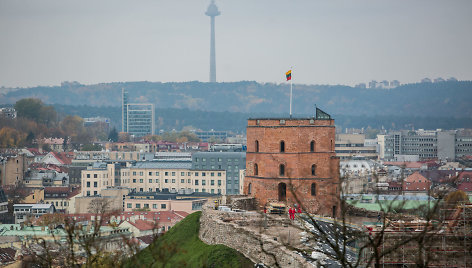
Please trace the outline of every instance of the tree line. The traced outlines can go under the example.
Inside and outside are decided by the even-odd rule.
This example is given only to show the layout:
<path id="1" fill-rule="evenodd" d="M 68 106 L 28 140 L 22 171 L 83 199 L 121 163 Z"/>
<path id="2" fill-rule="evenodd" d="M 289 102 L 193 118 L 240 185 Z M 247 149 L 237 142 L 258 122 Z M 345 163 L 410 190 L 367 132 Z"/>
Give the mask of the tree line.
<path id="1" fill-rule="evenodd" d="M 35 141 L 45 138 L 63 138 L 65 146 L 73 146 L 69 149 L 78 149 L 81 144 L 90 144 L 96 141 L 107 139 L 108 131 L 106 124 L 98 122 L 89 127 L 85 127 L 83 118 L 76 115 L 67 115 L 63 113 L 58 113 L 53 106 L 44 104 L 41 100 L 33 98 L 28 98 L 17 101 L 14 107 L 17 113 L 17 118 L 0 117 L 0 148 L 18 148 L 28 146 L 32 146 Z"/>

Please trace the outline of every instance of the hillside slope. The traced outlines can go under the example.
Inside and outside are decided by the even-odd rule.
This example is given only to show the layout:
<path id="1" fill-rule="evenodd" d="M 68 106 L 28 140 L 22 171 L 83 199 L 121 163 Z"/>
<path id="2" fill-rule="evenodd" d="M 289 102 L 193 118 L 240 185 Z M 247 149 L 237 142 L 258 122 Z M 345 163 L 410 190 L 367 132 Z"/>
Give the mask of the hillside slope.
<path id="1" fill-rule="evenodd" d="M 177 83 L 141 82 L 107 83 L 91 85 L 83 85 L 76 83 L 64 83 L 60 86 L 25 88 L 12 90 L 0 95 L 0 104 L 14 103 L 20 99 L 30 97 L 41 98 L 45 103 L 52 104 L 102 106 L 110 106 L 121 107 L 121 88 L 126 89 L 129 93 L 130 102 L 153 103 L 157 109 L 172 108 L 221 112 L 264 113 L 279 114 L 289 110 L 289 84 L 258 83 L 251 81 L 246 81 L 226 83 L 205 83 L 193 81 Z M 472 81 L 444 81 L 446 82 L 406 84 L 392 89 L 372 89 L 358 88 L 341 85 L 308 85 L 294 84 L 293 91 L 293 114 L 313 114 L 315 103 L 332 114 L 351 115 L 375 115 L 463 117 L 472 117 L 472 108 L 468 101 L 472 95 Z"/>
<path id="2" fill-rule="evenodd" d="M 200 226 L 199 220 L 202 212 L 196 212 L 189 215 L 166 233 L 155 241 L 148 247 L 140 252 L 129 260 L 129 262 L 123 266 L 128 268 L 147 267 L 253 267 L 253 263 L 235 250 L 222 245 L 208 245 L 204 243 L 198 238 L 198 234 Z"/>

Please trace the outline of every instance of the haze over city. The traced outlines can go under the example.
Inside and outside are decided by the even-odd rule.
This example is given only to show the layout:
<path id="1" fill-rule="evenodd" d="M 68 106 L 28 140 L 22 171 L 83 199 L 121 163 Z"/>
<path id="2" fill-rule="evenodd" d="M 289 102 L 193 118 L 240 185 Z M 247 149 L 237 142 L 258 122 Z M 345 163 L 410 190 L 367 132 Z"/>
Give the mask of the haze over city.
<path id="1" fill-rule="evenodd" d="M 216 18 L 216 61 L 218 82 L 249 80 L 280 83 L 284 81 L 284 73 L 293 65 L 293 83 L 318 84 L 355 84 L 372 80 L 398 80 L 402 83 L 416 82 L 425 77 L 431 78 L 452 76 L 462 80 L 472 80 L 472 37 L 470 33 L 472 1 L 276 1 L 223 1 L 215 1 L 222 14 Z M 0 86 L 13 87 L 24 87 L 40 85 L 57 85 L 64 81 L 78 81 L 85 84 L 119 81 L 208 81 L 209 63 L 210 19 L 204 14 L 209 4 L 208 0 L 190 1 L 60 1 L 56 0 L 36 1 L 23 1 L 5 0 L 0 2 Z"/>

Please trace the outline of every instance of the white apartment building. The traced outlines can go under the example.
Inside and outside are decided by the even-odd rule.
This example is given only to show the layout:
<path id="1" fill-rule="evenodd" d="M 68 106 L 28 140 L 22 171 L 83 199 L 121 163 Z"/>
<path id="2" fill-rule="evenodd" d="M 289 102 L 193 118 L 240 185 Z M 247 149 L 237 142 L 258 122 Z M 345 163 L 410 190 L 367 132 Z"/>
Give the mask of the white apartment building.
<path id="1" fill-rule="evenodd" d="M 181 193 L 204 192 L 214 194 L 226 194 L 226 170 L 192 170 L 192 163 L 187 161 L 156 161 L 154 162 L 139 162 L 132 166 L 121 170 L 121 187 L 127 187 L 136 192 L 160 192 Z"/>
<path id="2" fill-rule="evenodd" d="M 115 165 L 99 162 L 97 162 L 90 166 L 85 170 L 81 170 L 81 196 L 96 196 L 100 195 L 102 190 L 106 189 L 108 187 L 114 187 L 114 179 Z"/>
<path id="3" fill-rule="evenodd" d="M 52 213 L 54 213 L 55 209 L 54 205 L 52 203 L 50 204 L 14 204 L 14 208 L 15 224 L 18 224 L 24 222 L 30 218 L 36 218 L 36 219 L 45 214 Z"/>

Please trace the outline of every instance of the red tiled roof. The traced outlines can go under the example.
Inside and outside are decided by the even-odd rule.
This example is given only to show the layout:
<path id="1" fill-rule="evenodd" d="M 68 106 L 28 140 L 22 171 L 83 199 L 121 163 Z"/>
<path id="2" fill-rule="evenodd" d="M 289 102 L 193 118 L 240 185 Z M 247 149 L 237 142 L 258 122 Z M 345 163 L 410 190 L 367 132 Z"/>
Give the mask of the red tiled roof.
<path id="1" fill-rule="evenodd" d="M 148 245 L 152 243 L 156 237 L 154 236 L 156 235 L 148 235 L 144 236 L 137 237 L 137 239 L 138 239 L 145 243 L 145 244 L 149 244 Z"/>
<path id="2" fill-rule="evenodd" d="M 402 187 L 402 183 L 400 182 L 392 181 L 388 183 L 389 185 L 389 187 Z"/>
<path id="3" fill-rule="evenodd" d="M 79 187 L 75 187 L 77 188 L 72 188 L 72 191 L 69 193 L 68 198 L 71 198 L 81 193 L 81 188 Z"/>
<path id="4" fill-rule="evenodd" d="M 457 187 L 457 189 L 465 192 L 472 192 L 472 181 L 468 182 L 464 182 L 460 183 Z"/>
<path id="5" fill-rule="evenodd" d="M 458 181 L 463 181 L 469 179 L 467 180 L 472 181 L 472 171 L 461 171 L 460 173 L 459 171 L 458 177 Z"/>
<path id="6" fill-rule="evenodd" d="M 47 194 L 61 194 L 68 193 L 70 190 L 70 188 L 66 186 L 59 186 L 55 187 L 45 187 L 44 189 L 44 193 Z"/>
<path id="7" fill-rule="evenodd" d="M 15 261 L 15 258 L 16 250 L 10 247 L 6 248 L 0 248 L 0 263 L 4 264 L 9 263 Z"/>
<path id="8" fill-rule="evenodd" d="M 456 171 L 452 170 L 422 170 L 424 171 L 420 171 L 420 174 L 429 179 L 430 181 L 435 182 L 444 182 L 449 180 L 449 178 L 451 178 L 455 177 L 456 173 Z"/>
<path id="9" fill-rule="evenodd" d="M 66 167 L 62 166 L 58 166 L 54 164 L 48 164 L 33 162 L 35 163 L 31 163 L 29 167 L 30 170 L 53 170 L 57 172 L 68 173 L 69 169 Z"/>
<path id="10" fill-rule="evenodd" d="M 467 192 L 472 192 L 472 171 L 464 171 L 460 173 L 457 180 L 457 189 L 460 190 Z"/>
<path id="11" fill-rule="evenodd" d="M 51 152 L 51 153 L 57 160 L 63 164 L 68 165 L 70 165 L 72 162 L 73 154 L 67 153 L 63 153 Z"/>
<path id="12" fill-rule="evenodd" d="M 32 154 L 36 156 L 37 155 L 44 155 L 47 153 L 40 153 L 38 148 L 28 148 L 27 150 L 31 152 Z"/>
<path id="13" fill-rule="evenodd" d="M 156 228 L 157 227 L 155 223 L 150 221 L 140 220 L 135 220 L 134 222 L 130 221 L 129 222 L 130 224 L 134 226 L 141 231 L 152 230 Z"/>
<path id="14" fill-rule="evenodd" d="M 17 195 L 23 197 L 25 197 L 29 195 L 33 190 L 33 188 L 24 187 L 20 188 L 16 188 L 16 186 L 14 185 L 6 185 L 2 186 L 3 189 L 5 194 L 9 197 L 7 198 L 11 198 L 15 197 L 12 195 Z"/>
<path id="15" fill-rule="evenodd" d="M 420 180 L 425 181 L 425 180 L 428 181 L 430 180 L 428 179 L 422 175 L 418 172 L 414 172 L 414 173 L 407 177 L 404 181 L 405 182 L 411 182 L 416 181 L 416 182 Z"/>

